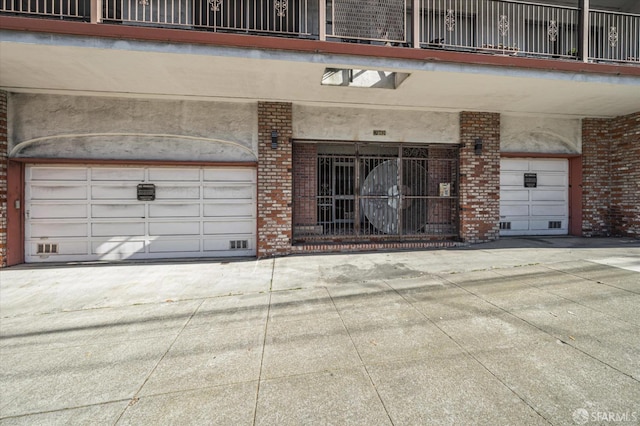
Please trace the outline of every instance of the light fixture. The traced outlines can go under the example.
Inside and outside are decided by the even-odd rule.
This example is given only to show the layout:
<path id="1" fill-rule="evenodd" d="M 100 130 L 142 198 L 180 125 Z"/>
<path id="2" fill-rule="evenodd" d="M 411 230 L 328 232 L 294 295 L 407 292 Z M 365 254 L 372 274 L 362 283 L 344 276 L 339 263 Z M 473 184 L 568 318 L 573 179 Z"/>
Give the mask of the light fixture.
<path id="1" fill-rule="evenodd" d="M 476 138 L 475 141 L 474 147 L 475 153 L 476 155 L 480 155 L 482 154 L 483 142 L 482 138 Z"/>
<path id="2" fill-rule="evenodd" d="M 273 130 L 271 133 L 271 148 L 273 149 L 277 149 L 278 145 L 278 134 L 277 130 Z"/>

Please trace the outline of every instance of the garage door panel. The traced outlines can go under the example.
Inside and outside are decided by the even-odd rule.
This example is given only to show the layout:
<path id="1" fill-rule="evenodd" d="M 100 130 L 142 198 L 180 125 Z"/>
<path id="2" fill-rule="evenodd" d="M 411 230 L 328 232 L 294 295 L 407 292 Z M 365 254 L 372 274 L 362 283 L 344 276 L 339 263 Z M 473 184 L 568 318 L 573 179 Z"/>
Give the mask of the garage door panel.
<path id="1" fill-rule="evenodd" d="M 27 180 L 32 181 L 79 181 L 86 182 L 88 175 L 88 169 L 74 167 L 73 168 L 61 167 L 38 167 L 36 168 L 31 168 L 29 173 L 27 173 Z"/>
<path id="2" fill-rule="evenodd" d="M 560 174 L 542 174 L 537 177 L 538 184 L 538 188 L 545 187 L 561 187 L 563 188 L 567 186 L 566 179 L 566 175 Z"/>
<path id="3" fill-rule="evenodd" d="M 255 244 L 255 238 L 249 238 L 246 236 L 230 236 L 232 235 L 221 238 L 207 238 L 203 240 L 204 246 L 204 250 L 211 252 L 228 252 L 232 254 L 237 253 L 237 255 L 246 255 L 242 253 L 254 250 Z M 233 241 L 246 241 L 247 249 L 235 249 L 230 251 L 231 243 Z"/>
<path id="4" fill-rule="evenodd" d="M 540 189 L 537 191 L 532 191 L 531 196 L 531 201 L 566 201 L 567 197 L 567 193 L 565 189 L 555 190 L 550 190 Z"/>
<path id="5" fill-rule="evenodd" d="M 91 196 L 93 200 L 137 200 L 137 189 L 136 184 L 112 185 L 101 185 L 92 185 L 91 192 Z"/>
<path id="6" fill-rule="evenodd" d="M 500 205 L 500 216 L 529 216 L 530 212 L 529 211 L 529 205 Z"/>
<path id="7" fill-rule="evenodd" d="M 527 190 L 503 190 L 500 192 L 501 200 L 506 201 L 529 201 L 529 194 Z"/>
<path id="8" fill-rule="evenodd" d="M 43 259 L 55 260 L 57 256 L 66 255 L 88 255 L 88 243 L 85 241 L 69 241 L 59 240 L 50 242 L 57 245 L 58 252 L 55 254 L 44 254 L 38 253 L 38 241 L 30 242 L 27 246 L 27 254 L 45 260 Z"/>
<path id="9" fill-rule="evenodd" d="M 27 228 L 27 237 L 36 238 L 74 237 L 88 237 L 88 228 L 86 223 L 79 222 L 79 223 L 55 223 L 48 222 L 44 223 L 32 222 Z"/>
<path id="10" fill-rule="evenodd" d="M 503 159 L 501 162 L 501 171 L 525 171 L 529 170 L 529 165 L 527 160 L 517 159 Z"/>
<path id="11" fill-rule="evenodd" d="M 100 241 L 92 241 L 91 245 L 92 247 L 92 254 L 103 255 L 108 254 L 118 258 L 122 255 L 128 255 L 138 253 L 145 253 L 145 240 L 134 240 L 126 239 L 128 240 L 116 239 L 112 239 Z"/>
<path id="12" fill-rule="evenodd" d="M 565 160 L 536 160 L 530 162 L 530 170 L 533 172 L 539 171 L 541 172 L 545 171 L 552 172 L 567 172 L 568 168 L 568 162 Z"/>
<path id="13" fill-rule="evenodd" d="M 142 168 L 92 168 L 91 173 L 91 177 L 93 181 L 134 181 L 143 182 L 145 177 L 145 170 Z"/>
<path id="14" fill-rule="evenodd" d="M 87 208 L 86 204 L 36 204 L 32 203 L 29 207 L 29 218 L 34 219 L 64 219 L 69 218 L 73 219 L 80 218 L 87 218 Z"/>
<path id="15" fill-rule="evenodd" d="M 562 229 L 566 229 L 566 221 L 561 218 L 545 218 L 545 220 L 531 220 L 531 229 L 533 230 L 548 231 Z M 553 228 L 549 226 L 551 222 L 560 222 L 560 228 Z"/>
<path id="16" fill-rule="evenodd" d="M 566 209 L 566 205 L 562 204 L 557 205 L 538 205 L 532 206 L 531 211 L 532 209 L 531 216 L 540 216 L 551 217 L 556 216 L 563 217 L 567 213 Z"/>
<path id="17" fill-rule="evenodd" d="M 255 217 L 255 206 L 251 204 L 231 203 L 212 203 L 204 205 L 204 218 L 217 217 Z"/>
<path id="18" fill-rule="evenodd" d="M 91 206 L 91 212 L 92 218 L 144 218 L 145 214 L 145 209 L 144 205 L 136 204 L 95 204 Z"/>
<path id="19" fill-rule="evenodd" d="M 200 169 L 186 168 L 160 168 L 152 169 L 154 168 L 148 170 L 148 177 L 150 182 L 159 181 L 183 182 L 192 181 L 200 181 Z"/>
<path id="20" fill-rule="evenodd" d="M 224 221 L 204 222 L 204 235 L 227 234 L 246 234 L 250 235 L 255 232 L 256 225 L 254 221 L 228 221 Z"/>
<path id="21" fill-rule="evenodd" d="M 205 169 L 203 173 L 203 180 L 206 182 L 241 182 L 256 183 L 256 172 L 252 169 L 239 169 L 221 168 L 219 169 Z"/>
<path id="22" fill-rule="evenodd" d="M 195 252 L 200 252 L 200 239 L 156 239 L 149 242 L 149 253 L 167 253 L 172 252 L 176 253 Z"/>
<path id="23" fill-rule="evenodd" d="M 204 186 L 204 199 L 242 199 L 251 200 L 254 196 L 254 190 L 252 186 L 246 185 L 218 185 L 214 186 Z"/>
<path id="24" fill-rule="evenodd" d="M 191 200 L 200 198 L 200 186 L 192 186 L 160 184 L 156 186 L 156 200 L 172 200 L 191 199 Z"/>
<path id="25" fill-rule="evenodd" d="M 523 183 L 523 173 L 504 172 L 506 173 L 501 173 L 500 178 L 500 183 L 501 187 L 510 186 L 518 187 L 522 187 Z"/>
<path id="26" fill-rule="evenodd" d="M 61 184 L 57 185 L 31 184 L 28 196 L 33 200 L 83 200 L 87 198 L 87 185 L 77 185 Z"/>
<path id="27" fill-rule="evenodd" d="M 145 226 L 144 222 L 107 222 L 103 223 L 93 223 L 91 226 L 92 236 L 97 237 L 108 237 L 141 236 L 145 236 Z"/>
<path id="28" fill-rule="evenodd" d="M 149 236 L 160 236 L 183 235 L 200 235 L 200 222 L 155 222 L 149 224 Z"/>
<path id="29" fill-rule="evenodd" d="M 200 204 L 149 204 L 149 218 L 165 218 L 188 217 L 200 217 Z"/>

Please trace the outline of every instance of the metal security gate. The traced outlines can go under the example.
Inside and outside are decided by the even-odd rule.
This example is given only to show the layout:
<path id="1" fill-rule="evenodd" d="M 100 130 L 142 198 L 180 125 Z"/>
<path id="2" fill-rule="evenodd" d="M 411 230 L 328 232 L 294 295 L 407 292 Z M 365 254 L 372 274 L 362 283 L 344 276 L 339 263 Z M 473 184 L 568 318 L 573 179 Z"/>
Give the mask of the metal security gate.
<path id="1" fill-rule="evenodd" d="M 299 150 L 305 156 L 294 156 L 294 240 L 298 242 L 319 240 L 342 241 L 400 240 L 417 240 L 437 238 L 450 238 L 458 236 L 458 147 L 449 145 L 405 146 L 394 144 L 350 144 L 346 145 L 316 145 L 313 149 Z"/>

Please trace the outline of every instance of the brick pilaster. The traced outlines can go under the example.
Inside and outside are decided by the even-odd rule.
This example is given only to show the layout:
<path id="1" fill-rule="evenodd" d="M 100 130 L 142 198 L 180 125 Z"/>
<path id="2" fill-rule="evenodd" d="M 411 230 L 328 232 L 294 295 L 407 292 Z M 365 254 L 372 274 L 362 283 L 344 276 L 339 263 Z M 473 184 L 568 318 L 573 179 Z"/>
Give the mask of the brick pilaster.
<path id="1" fill-rule="evenodd" d="M 640 238 L 640 111 L 626 116 L 618 117 L 612 120 L 610 129 L 612 140 L 610 160 L 611 168 L 611 205 L 610 218 L 611 233 L 615 236 L 627 236 Z"/>
<path id="2" fill-rule="evenodd" d="M 8 156 L 7 121 L 7 92 L 0 90 L 0 267 L 6 266 L 7 252 L 7 205 L 8 185 L 7 178 Z"/>
<path id="3" fill-rule="evenodd" d="M 610 150 L 611 145 L 610 120 L 606 119 L 584 119 L 582 123 L 582 151 L 583 173 L 582 190 L 583 194 L 582 229 L 582 235 L 586 237 L 610 235 L 610 193 L 611 183 Z"/>
<path id="4" fill-rule="evenodd" d="M 461 143 L 460 156 L 460 237 L 464 242 L 475 243 L 495 240 L 499 238 L 500 142 L 500 115 L 496 113 L 474 112 L 461 112 L 460 117 L 460 139 Z M 482 138 L 482 151 L 479 155 L 475 153 L 475 142 L 477 138 Z"/>
<path id="5" fill-rule="evenodd" d="M 291 103 L 267 102 L 258 102 L 258 151 L 259 155 L 258 174 L 258 242 L 257 253 L 258 257 L 265 257 L 289 254 L 291 250 L 292 228 L 292 109 Z M 278 132 L 278 147 L 273 150 L 271 134 L 274 130 Z"/>
<path id="6" fill-rule="evenodd" d="M 317 222 L 317 146 L 314 144 L 297 144 L 293 146 L 294 194 L 293 225 L 305 227 L 315 226 Z"/>

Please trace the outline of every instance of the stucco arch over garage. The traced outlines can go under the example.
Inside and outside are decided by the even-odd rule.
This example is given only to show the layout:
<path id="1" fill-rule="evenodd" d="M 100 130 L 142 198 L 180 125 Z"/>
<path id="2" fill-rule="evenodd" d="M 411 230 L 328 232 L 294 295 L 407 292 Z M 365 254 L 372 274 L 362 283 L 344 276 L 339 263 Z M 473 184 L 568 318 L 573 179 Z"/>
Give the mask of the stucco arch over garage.
<path id="1" fill-rule="evenodd" d="M 9 155 L 14 158 L 35 158 L 105 160 L 189 161 L 208 162 L 257 162 L 257 109 L 255 103 L 207 102 L 76 96 L 11 94 L 8 125 Z"/>

